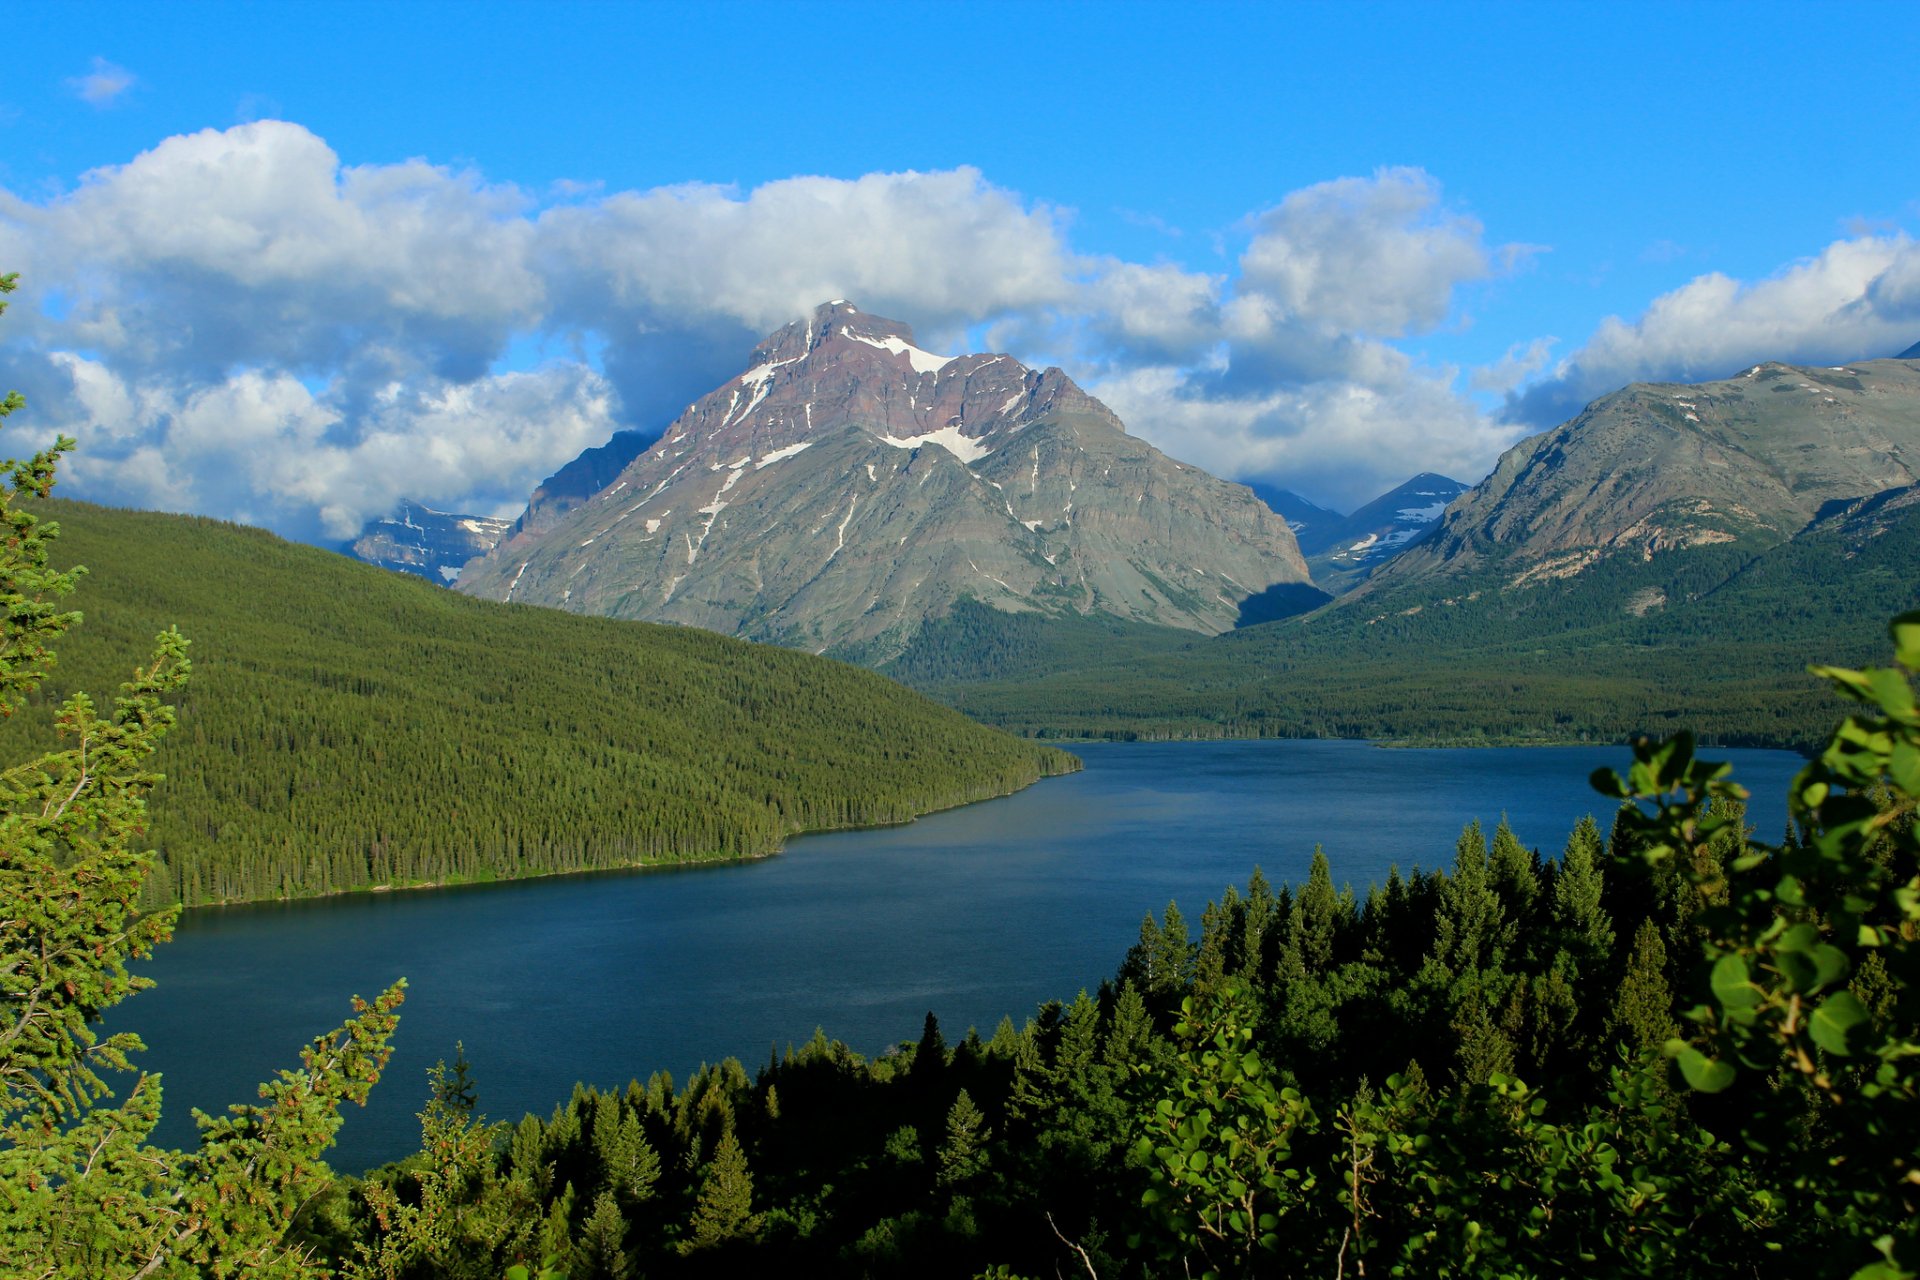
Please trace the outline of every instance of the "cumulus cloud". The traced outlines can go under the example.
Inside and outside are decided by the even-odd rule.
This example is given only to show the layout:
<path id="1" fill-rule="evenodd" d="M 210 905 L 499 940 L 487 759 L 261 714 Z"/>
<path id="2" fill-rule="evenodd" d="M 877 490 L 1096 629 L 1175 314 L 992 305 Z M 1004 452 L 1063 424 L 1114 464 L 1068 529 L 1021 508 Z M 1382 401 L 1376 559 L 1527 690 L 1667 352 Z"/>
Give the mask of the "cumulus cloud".
<path id="1" fill-rule="evenodd" d="M 1416 363 L 1391 341 L 1450 323 L 1458 287 L 1508 271 L 1525 247 L 1496 245 L 1419 170 L 1397 169 L 1310 186 L 1247 221 L 1245 250 L 1230 270 L 1208 272 L 1076 253 L 1065 213 L 995 185 L 976 169 L 780 179 L 746 191 L 711 185 L 534 193 L 424 160 L 349 166 L 313 132 L 281 120 L 171 137 L 128 162 L 84 174 L 69 193 L 37 201 L 0 191 L 0 261 L 31 267 L 0 347 L 0 379 L 29 393 L 37 423 L 81 437 L 75 488 L 94 497 L 257 521 L 299 537 L 338 539 L 406 496 L 456 510 L 513 511 L 540 478 L 623 427 L 657 431 L 690 400 L 733 374 L 758 337 L 834 296 L 913 323 L 929 348 L 960 351 L 972 335 L 1034 363 L 1062 363 L 1161 448 L 1230 476 L 1275 478 L 1327 501 L 1358 502 L 1420 468 L 1478 475 L 1507 435 L 1453 390 L 1457 372 Z M 571 352 L 528 371 L 526 351 Z"/>
<path id="2" fill-rule="evenodd" d="M 1368 178 L 1341 178 L 1297 191 L 1256 219 L 1256 235 L 1241 259 L 1240 294 L 1259 301 L 1267 323 L 1277 326 L 1300 320 L 1354 333 L 1390 337 L 1436 328 L 1447 318 L 1457 285 L 1489 276 L 1494 268 L 1479 222 L 1443 207 L 1438 182 L 1419 169 L 1390 168 Z"/>
<path id="3" fill-rule="evenodd" d="M 1683 381 L 1722 378 L 1767 359 L 1820 365 L 1895 354 L 1920 336 L 1920 243 L 1899 232 L 1836 240 L 1815 257 L 1789 265 L 1768 278 L 1748 283 L 1717 272 L 1703 275 L 1655 299 L 1636 320 L 1607 317 L 1585 344 L 1555 365 L 1548 376 L 1509 395 L 1506 413 L 1516 421 L 1544 425 L 1566 419 L 1593 399 L 1632 381 Z"/>
<path id="4" fill-rule="evenodd" d="M 579 364 L 559 363 L 457 383 L 430 380 L 391 384 L 378 392 L 361 422 L 350 425 L 332 397 L 283 372 L 240 371 L 218 382 L 189 389 L 135 388 L 95 360 L 60 352 L 50 369 L 66 381 L 35 414 L 52 428 L 84 436 L 86 446 L 72 463 L 72 479 L 91 497 L 129 505 L 219 514 L 310 538 L 349 539 L 370 518 L 391 511 L 403 497 L 483 513 L 511 514 L 524 503 L 528 482 L 613 434 L 612 390 L 601 376 Z"/>
<path id="5" fill-rule="evenodd" d="M 1096 380 L 1095 388 L 1134 428 L 1169 451 L 1227 476 L 1269 479 L 1332 505 L 1356 506 L 1421 469 L 1477 480 L 1518 433 L 1493 422 L 1453 388 L 1456 370 L 1422 366 L 1388 341 L 1450 323 L 1460 286 L 1509 272 L 1536 250 L 1531 245 L 1490 245 L 1478 220 L 1445 206 L 1439 182 L 1419 169 L 1392 168 L 1306 187 L 1250 220 L 1252 235 L 1231 278 L 1118 265 L 1088 288 L 1094 331 L 1105 349 L 1132 357 Z"/>
<path id="6" fill-rule="evenodd" d="M 137 83 L 137 77 L 124 68 L 97 56 L 92 59 L 90 71 L 84 75 L 70 78 L 67 82 L 69 89 L 82 100 L 97 108 L 104 108 L 112 105 Z"/>

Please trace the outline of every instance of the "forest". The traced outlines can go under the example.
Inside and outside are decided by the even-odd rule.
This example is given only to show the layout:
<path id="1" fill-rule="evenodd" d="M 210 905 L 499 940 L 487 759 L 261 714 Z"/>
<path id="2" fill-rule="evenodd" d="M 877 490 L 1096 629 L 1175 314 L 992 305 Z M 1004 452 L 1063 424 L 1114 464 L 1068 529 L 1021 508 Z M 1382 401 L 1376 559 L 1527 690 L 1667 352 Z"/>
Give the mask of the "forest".
<path id="1" fill-rule="evenodd" d="M 1689 549 L 1655 558 L 1613 557 L 1584 574 L 1519 590 L 1502 590 L 1503 571 L 1495 564 L 1466 579 L 1429 582 L 1379 601 L 1354 597 L 1319 612 L 1204 638 L 1166 628 L 1009 614 L 969 603 L 931 624 L 887 672 L 983 722 L 1037 738 L 1353 737 L 1443 745 L 1614 742 L 1688 729 L 1710 744 L 1812 750 L 1831 727 L 1831 702 L 1821 682 L 1806 674 L 1808 663 L 1873 661 L 1887 614 L 1920 606 L 1911 566 L 1920 560 L 1920 509 L 1909 509 L 1863 537 L 1842 527 L 1818 529 L 1773 548 L 1734 544 Z M 1620 605 L 1641 590 L 1660 593 L 1671 603 L 1637 616 Z"/>
<path id="2" fill-rule="evenodd" d="M 614 867 L 767 855 L 800 831 L 907 821 L 919 814 L 1002 794 L 1079 765 L 1066 753 L 989 730 L 869 672 L 830 661 L 690 629 L 580 617 L 541 608 L 491 605 L 254 529 L 201 518 L 115 510 L 29 496 L 34 512 L 60 527 L 59 554 L 90 569 L 72 598 L 84 616 L 38 705 L 50 705 L 71 690 L 111 688 L 169 625 L 191 638 L 197 675 L 180 695 L 167 772 L 150 814 L 159 860 L 145 893 L 149 906 L 296 897 L 391 885 L 465 882 Z M 44 718 L 22 715 L 0 726 L 0 748 L 15 756 L 52 742 Z"/>

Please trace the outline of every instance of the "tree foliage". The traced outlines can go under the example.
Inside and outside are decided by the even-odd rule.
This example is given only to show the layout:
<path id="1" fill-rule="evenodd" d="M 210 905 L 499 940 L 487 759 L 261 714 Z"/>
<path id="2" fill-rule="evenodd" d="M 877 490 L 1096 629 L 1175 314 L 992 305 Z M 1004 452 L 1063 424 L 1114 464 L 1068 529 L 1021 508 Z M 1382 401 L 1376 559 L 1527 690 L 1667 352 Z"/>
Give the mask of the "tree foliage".
<path id="1" fill-rule="evenodd" d="M 304 1049 L 300 1067 L 262 1086 L 258 1103 L 236 1105 L 220 1118 L 196 1113 L 202 1136 L 197 1151 L 177 1152 L 146 1145 L 162 1105 L 159 1077 L 140 1074 L 116 1103 L 110 1078 L 130 1072 L 139 1039 L 126 1031 L 103 1037 L 94 1029 L 103 1013 L 150 983 L 127 969 L 170 935 L 172 912 L 141 913 L 137 903 L 155 859 L 144 846 L 147 798 L 159 780 L 150 759 L 175 718 L 169 702 L 190 675 L 186 640 L 169 627 L 102 715 L 86 693 L 70 693 L 51 714 L 58 747 L 0 770 L 0 1188 L 0 1273 L 34 1277 L 303 1276 L 323 1270 L 289 1234 L 297 1213 L 331 1177 L 322 1159 L 346 1101 L 363 1101 L 385 1063 L 401 997 L 400 983 L 370 1002 L 355 1001 L 355 1017 Z M 36 513 L 73 441 L 63 438 L 28 459 L 5 462 L 0 493 L 0 715 L 21 712 L 54 667 L 54 645 L 81 618 L 61 605 L 80 573 L 51 567 L 50 549 L 60 530 Z M 0 417 L 21 408 L 19 396 L 7 395 Z"/>

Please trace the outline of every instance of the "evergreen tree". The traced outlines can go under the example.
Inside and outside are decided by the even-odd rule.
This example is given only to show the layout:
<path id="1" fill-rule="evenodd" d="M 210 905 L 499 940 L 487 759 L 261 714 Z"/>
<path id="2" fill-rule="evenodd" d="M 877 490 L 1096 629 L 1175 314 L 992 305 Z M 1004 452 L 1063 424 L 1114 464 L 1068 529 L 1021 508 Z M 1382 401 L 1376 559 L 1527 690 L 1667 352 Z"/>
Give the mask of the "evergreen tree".
<path id="1" fill-rule="evenodd" d="M 1605 885 L 1600 834 L 1596 823 L 1590 814 L 1580 820 L 1567 840 L 1553 887 L 1552 922 L 1561 946 L 1569 950 L 1583 973 L 1598 973 L 1598 964 L 1611 952 L 1614 941 L 1613 923 L 1602 906 Z"/>
<path id="2" fill-rule="evenodd" d="M 682 1254 L 690 1254 L 755 1234 L 759 1226 L 759 1218 L 752 1210 L 753 1182 L 745 1153 L 734 1133 L 730 1129 L 721 1137 L 702 1185 L 686 1233 L 679 1247 Z"/>
<path id="3" fill-rule="evenodd" d="M 1269 936 L 1277 918 L 1277 902 L 1271 885 L 1257 864 L 1251 874 L 1241 919 L 1241 929 L 1234 957 L 1234 974 L 1254 983 L 1265 979 L 1269 957 Z"/>
<path id="4" fill-rule="evenodd" d="M 624 1245 L 626 1223 L 615 1195 L 609 1191 L 602 1191 L 596 1198 L 591 1212 L 582 1227 L 575 1253 L 578 1264 L 575 1272 L 570 1273 L 570 1280 L 626 1280 L 631 1273 Z"/>
<path id="5" fill-rule="evenodd" d="M 1651 918 L 1643 919 L 1636 932 L 1628 967 L 1614 1002 L 1612 1024 L 1618 1036 L 1642 1052 L 1655 1052 L 1677 1033 L 1678 1027 L 1673 1016 L 1673 997 L 1666 974 L 1668 958 L 1661 930 Z"/>
<path id="6" fill-rule="evenodd" d="M 1502 967 L 1513 933 L 1500 898 L 1491 882 L 1486 844 L 1477 820 L 1465 827 L 1457 843 L 1453 873 L 1441 884 L 1433 956 L 1449 975 L 1459 976 Z"/>
<path id="7" fill-rule="evenodd" d="M 187 680 L 186 640 L 168 628 L 103 718 L 85 694 L 68 696 L 53 716 L 62 747 L 0 771 L 0 1081 L 0 1274 L 45 1278 L 234 1276 L 291 1277 L 306 1274 L 305 1251 L 287 1238 L 295 1215 L 331 1178 L 322 1160 L 346 1100 L 363 1101 L 386 1062 L 401 996 L 400 983 L 371 1003 L 356 1002 L 356 1018 L 302 1051 L 302 1066 L 261 1087 L 261 1102 L 236 1106 L 219 1119 L 200 1115 L 202 1142 L 191 1154 L 146 1145 L 160 1114 L 159 1080 L 142 1074 L 117 1106 L 102 1071 L 124 1071 L 142 1044 L 129 1032 L 102 1037 L 93 1028 L 105 1011 L 152 983 L 126 968 L 170 936 L 173 913 L 140 914 L 140 892 L 156 861 L 144 845 L 147 799 L 159 778 L 148 763 L 175 716 L 167 701 Z M 60 606 L 80 574 L 52 568 L 49 549 L 58 529 L 35 513 L 72 441 L 63 437 L 28 460 L 0 463 L 0 719 L 19 712 L 54 664 L 53 644 L 80 619 Z M 0 419 L 23 407 L 17 392 L 0 399 Z M 0 296 L 15 288 L 10 274 L 0 278 Z"/>
<path id="8" fill-rule="evenodd" d="M 966 1184 L 984 1172 L 988 1163 L 987 1142 L 991 1132 L 985 1122 L 985 1118 L 966 1091 L 961 1089 L 947 1114 L 945 1124 L 945 1138 L 937 1153 L 937 1185 L 949 1189 Z"/>
<path id="9" fill-rule="evenodd" d="M 1489 854 L 1489 872 L 1492 885 L 1501 898 L 1508 918 L 1523 927 L 1531 918 L 1540 891 L 1538 859 L 1534 853 L 1521 844 L 1503 815 L 1496 829 Z"/>

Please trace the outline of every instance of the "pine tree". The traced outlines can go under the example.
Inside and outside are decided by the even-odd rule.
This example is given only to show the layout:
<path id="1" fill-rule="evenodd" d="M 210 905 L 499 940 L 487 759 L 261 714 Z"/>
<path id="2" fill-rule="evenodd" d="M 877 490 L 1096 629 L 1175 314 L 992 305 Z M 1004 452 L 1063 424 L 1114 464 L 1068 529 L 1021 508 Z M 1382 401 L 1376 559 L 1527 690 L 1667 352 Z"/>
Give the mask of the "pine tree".
<path id="1" fill-rule="evenodd" d="M 1567 840 L 1553 888 L 1552 921 L 1561 946 L 1571 952 L 1581 973 L 1597 973 L 1599 963 L 1610 953 L 1614 942 L 1613 925 L 1602 904 L 1605 887 L 1600 832 L 1591 814 L 1579 822 Z"/>
<path id="2" fill-rule="evenodd" d="M 1673 1000 L 1670 985 L 1666 977 L 1667 953 L 1659 928 L 1650 917 L 1642 921 L 1636 933 L 1627 970 L 1615 999 L 1612 1024 L 1616 1035 L 1641 1052 L 1656 1051 L 1679 1031 L 1672 1012 Z"/>
<path id="3" fill-rule="evenodd" d="M 946 1189 L 964 1185 L 985 1171 L 988 1163 L 987 1143 L 991 1132 L 985 1122 L 985 1118 L 966 1091 L 961 1089 L 947 1114 L 945 1124 L 945 1139 L 937 1151 L 937 1185 Z"/>
<path id="4" fill-rule="evenodd" d="M 1234 974 L 1257 984 L 1265 978 L 1268 958 L 1268 939 L 1277 915 L 1277 902 L 1271 886 L 1260 867 L 1256 865 L 1249 879 L 1248 889 L 1241 918 L 1241 932 L 1235 950 Z"/>
<path id="5" fill-rule="evenodd" d="M 1476 820 L 1464 828 L 1457 843 L 1454 869 L 1441 885 L 1433 957 L 1450 975 L 1461 976 L 1501 967 L 1514 933 L 1491 882 L 1487 849 L 1479 824 Z"/>
<path id="6" fill-rule="evenodd" d="M 574 1253 L 578 1265 L 569 1280 L 626 1280 L 631 1273 L 624 1247 L 626 1223 L 615 1195 L 603 1190 L 596 1198 L 592 1209 L 582 1228 Z"/>
<path id="7" fill-rule="evenodd" d="M 755 1234 L 759 1225 L 759 1217 L 752 1212 L 753 1182 L 744 1151 L 734 1133 L 730 1130 L 723 1135 L 715 1149 L 713 1160 L 704 1180 L 684 1238 L 679 1247 L 681 1253 L 690 1254 Z"/>
<path id="8" fill-rule="evenodd" d="M 1522 926 L 1529 920 L 1540 891 L 1538 861 L 1534 853 L 1521 844 L 1503 815 L 1494 835 L 1489 856 L 1490 881 L 1502 900 L 1507 918 Z"/>
<path id="9" fill-rule="evenodd" d="M 659 1157 L 647 1140 L 638 1115 L 632 1109 L 621 1109 L 622 1113 L 617 1122 L 606 1126 L 612 1131 L 602 1140 L 603 1125 L 596 1119 L 595 1147 L 600 1160 L 606 1185 L 614 1191 L 622 1207 L 629 1210 L 652 1197 L 661 1172 Z M 602 1102 L 609 1116 L 616 1110 L 610 1098 Z"/>

